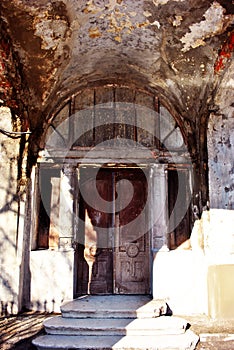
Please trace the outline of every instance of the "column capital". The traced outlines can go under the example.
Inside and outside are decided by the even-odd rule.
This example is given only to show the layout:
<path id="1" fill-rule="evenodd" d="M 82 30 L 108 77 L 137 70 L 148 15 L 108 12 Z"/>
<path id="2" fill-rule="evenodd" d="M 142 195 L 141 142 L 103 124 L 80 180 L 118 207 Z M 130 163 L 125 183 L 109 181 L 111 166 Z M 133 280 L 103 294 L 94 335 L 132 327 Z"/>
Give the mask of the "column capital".
<path id="1" fill-rule="evenodd" d="M 71 164 L 65 163 L 64 165 L 63 163 L 62 172 L 63 174 L 67 176 L 71 176 L 74 175 L 75 172 L 77 167 L 76 166 Z"/>

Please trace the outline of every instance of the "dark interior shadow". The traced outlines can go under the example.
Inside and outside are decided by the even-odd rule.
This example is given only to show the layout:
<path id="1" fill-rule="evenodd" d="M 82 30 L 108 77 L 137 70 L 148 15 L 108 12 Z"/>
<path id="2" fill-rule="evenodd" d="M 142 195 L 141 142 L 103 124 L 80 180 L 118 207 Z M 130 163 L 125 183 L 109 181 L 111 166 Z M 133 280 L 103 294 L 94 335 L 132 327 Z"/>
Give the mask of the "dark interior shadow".
<path id="1" fill-rule="evenodd" d="M 172 316 L 173 314 L 173 312 L 167 303 L 166 304 L 167 308 L 166 313 L 165 315 L 168 316 Z"/>

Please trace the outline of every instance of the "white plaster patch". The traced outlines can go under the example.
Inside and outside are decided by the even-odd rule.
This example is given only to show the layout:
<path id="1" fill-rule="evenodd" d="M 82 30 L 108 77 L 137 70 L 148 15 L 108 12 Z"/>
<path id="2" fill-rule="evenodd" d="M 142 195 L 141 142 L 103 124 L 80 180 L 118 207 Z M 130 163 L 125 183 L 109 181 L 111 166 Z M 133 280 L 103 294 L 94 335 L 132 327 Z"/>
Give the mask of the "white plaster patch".
<path id="1" fill-rule="evenodd" d="M 234 223 L 234 215 L 233 210 L 223 209 L 215 209 L 211 208 L 209 213 L 208 222 L 206 223 L 206 227 L 204 227 L 204 243 L 206 256 L 207 260 L 211 265 L 220 264 L 234 264 L 234 229 L 233 231 Z"/>
<path id="2" fill-rule="evenodd" d="M 228 334 L 224 339 L 224 341 L 234 341 L 234 334 Z"/>
<path id="3" fill-rule="evenodd" d="M 35 35 L 41 38 L 42 40 L 41 48 L 45 50 L 51 50 L 49 49 L 55 50 L 58 46 L 61 41 L 61 39 L 65 37 L 65 34 L 67 29 L 67 25 L 65 21 L 61 20 L 52 20 L 50 19 L 46 20 L 45 18 L 41 18 L 35 25 L 36 30 L 35 31 Z"/>
<path id="4" fill-rule="evenodd" d="M 8 131 L 12 131 L 12 117 L 10 108 L 5 106 L 1 106 L 3 107 L 0 107 L 0 127 L 7 130 Z"/>
<path id="5" fill-rule="evenodd" d="M 30 255 L 31 283 L 31 308 L 34 310 L 45 310 L 49 312 L 60 312 L 60 307 L 62 302 L 73 299 L 73 280 L 74 250 L 65 251 L 37 250 L 39 251 L 32 251 Z"/>
<path id="6" fill-rule="evenodd" d="M 178 25 L 179 27 L 183 19 L 182 16 L 178 15 L 176 15 L 175 18 L 172 23 L 174 27 L 175 25 L 177 27 Z"/>
<path id="7" fill-rule="evenodd" d="M 153 0 L 154 5 L 156 6 L 163 5 L 167 4 L 170 0 Z M 186 0 L 184 0 L 174 0 L 177 2 L 182 2 Z"/>
<path id="8" fill-rule="evenodd" d="M 151 26 L 157 26 L 159 30 L 160 28 L 160 24 L 156 19 L 152 24 L 151 22 Z"/>
<path id="9" fill-rule="evenodd" d="M 200 251 L 195 252 L 191 250 L 174 250 L 167 252 L 159 252 L 154 256 L 153 265 L 153 299 L 162 299 L 167 301 L 174 314 L 179 314 L 183 315 L 205 313 L 207 312 L 207 299 L 206 295 L 207 275 L 207 271 L 206 262 L 204 254 Z"/>
<path id="10" fill-rule="evenodd" d="M 219 3 L 215 1 L 208 10 L 204 13 L 205 20 L 194 24 L 189 27 L 190 31 L 191 32 L 187 33 L 180 39 L 184 46 L 182 51 L 185 52 L 191 49 L 189 48 L 194 48 L 205 45 L 204 39 L 214 36 L 223 32 L 226 27 L 228 21 L 227 20 L 228 16 L 224 16 L 225 10 Z M 231 15 L 229 19 L 230 21 L 232 16 Z"/>
<path id="11" fill-rule="evenodd" d="M 149 17 L 152 16 L 152 13 L 148 11 L 144 11 L 143 14 L 145 17 Z"/>
<path id="12" fill-rule="evenodd" d="M 75 35 L 79 37 L 76 48 L 80 53 L 87 46 L 96 50 L 98 45 L 103 51 L 103 46 L 107 49 L 116 48 L 116 45 L 122 44 L 123 48 L 128 47 L 131 51 L 131 48 L 140 50 L 152 48 L 153 47 L 154 52 L 158 51 L 158 46 L 160 42 L 161 33 L 155 34 L 151 27 L 155 26 L 158 30 L 161 26 L 158 20 L 152 23 L 147 19 L 151 16 L 151 12 L 144 10 L 143 6 L 143 2 L 139 1 L 136 5 L 131 2 L 122 2 L 115 0 L 107 1 L 104 9 L 101 10 L 101 6 L 98 5 L 99 3 L 89 0 L 85 5 L 78 19 L 80 25 L 79 29 Z M 92 4 L 92 11 L 90 11 L 90 7 Z"/>
<path id="13" fill-rule="evenodd" d="M 234 80 L 232 77 L 230 80 L 226 82 L 225 86 L 222 88 L 227 88 L 234 89 Z"/>

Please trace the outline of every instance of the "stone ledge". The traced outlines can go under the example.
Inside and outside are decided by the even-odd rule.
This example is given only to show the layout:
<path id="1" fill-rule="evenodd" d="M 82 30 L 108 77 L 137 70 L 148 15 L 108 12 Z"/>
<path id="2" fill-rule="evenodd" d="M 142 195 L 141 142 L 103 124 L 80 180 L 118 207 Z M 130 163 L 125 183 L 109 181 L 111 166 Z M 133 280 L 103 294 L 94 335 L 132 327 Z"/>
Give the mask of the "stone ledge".
<path id="1" fill-rule="evenodd" d="M 116 318 L 112 319 L 99 319 L 97 318 L 93 319 L 89 318 L 85 319 L 65 318 L 60 316 L 51 318 L 44 321 L 44 325 L 45 329 L 48 334 L 73 335 L 103 335 L 140 335 L 145 336 L 181 334 L 185 332 L 188 324 L 187 321 L 181 318 L 172 316 L 164 316 L 156 318 L 134 319 L 120 319 Z"/>
<path id="2" fill-rule="evenodd" d="M 186 333 L 177 335 L 145 336 L 127 336 L 123 337 L 119 336 L 91 336 L 87 337 L 75 336 L 67 336 L 49 335 L 41 336 L 33 340 L 33 345 L 37 347 L 40 350 L 61 350 L 66 349 L 89 350 L 133 350 L 169 350 L 194 350 L 200 338 L 192 332 L 188 330 Z"/>

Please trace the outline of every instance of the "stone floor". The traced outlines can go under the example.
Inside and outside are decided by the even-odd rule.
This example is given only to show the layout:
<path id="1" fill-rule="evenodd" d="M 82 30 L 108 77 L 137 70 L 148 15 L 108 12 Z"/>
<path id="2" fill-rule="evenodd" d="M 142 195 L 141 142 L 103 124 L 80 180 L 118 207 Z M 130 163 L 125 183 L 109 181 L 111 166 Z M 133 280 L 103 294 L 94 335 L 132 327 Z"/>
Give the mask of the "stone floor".
<path id="1" fill-rule="evenodd" d="M 32 339 L 33 339 L 44 332 L 42 324 L 43 320 L 53 314 L 34 312 L 27 312 L 16 316 L 0 317 L 0 350 L 33 350 L 37 349 L 31 344 Z M 191 325 L 191 330 L 200 335 L 200 342 L 196 349 L 199 350 L 234 350 L 234 319 L 231 321 L 221 321 L 211 320 L 207 317 L 203 315 L 195 316 L 186 316 L 180 315 L 188 321 Z"/>

